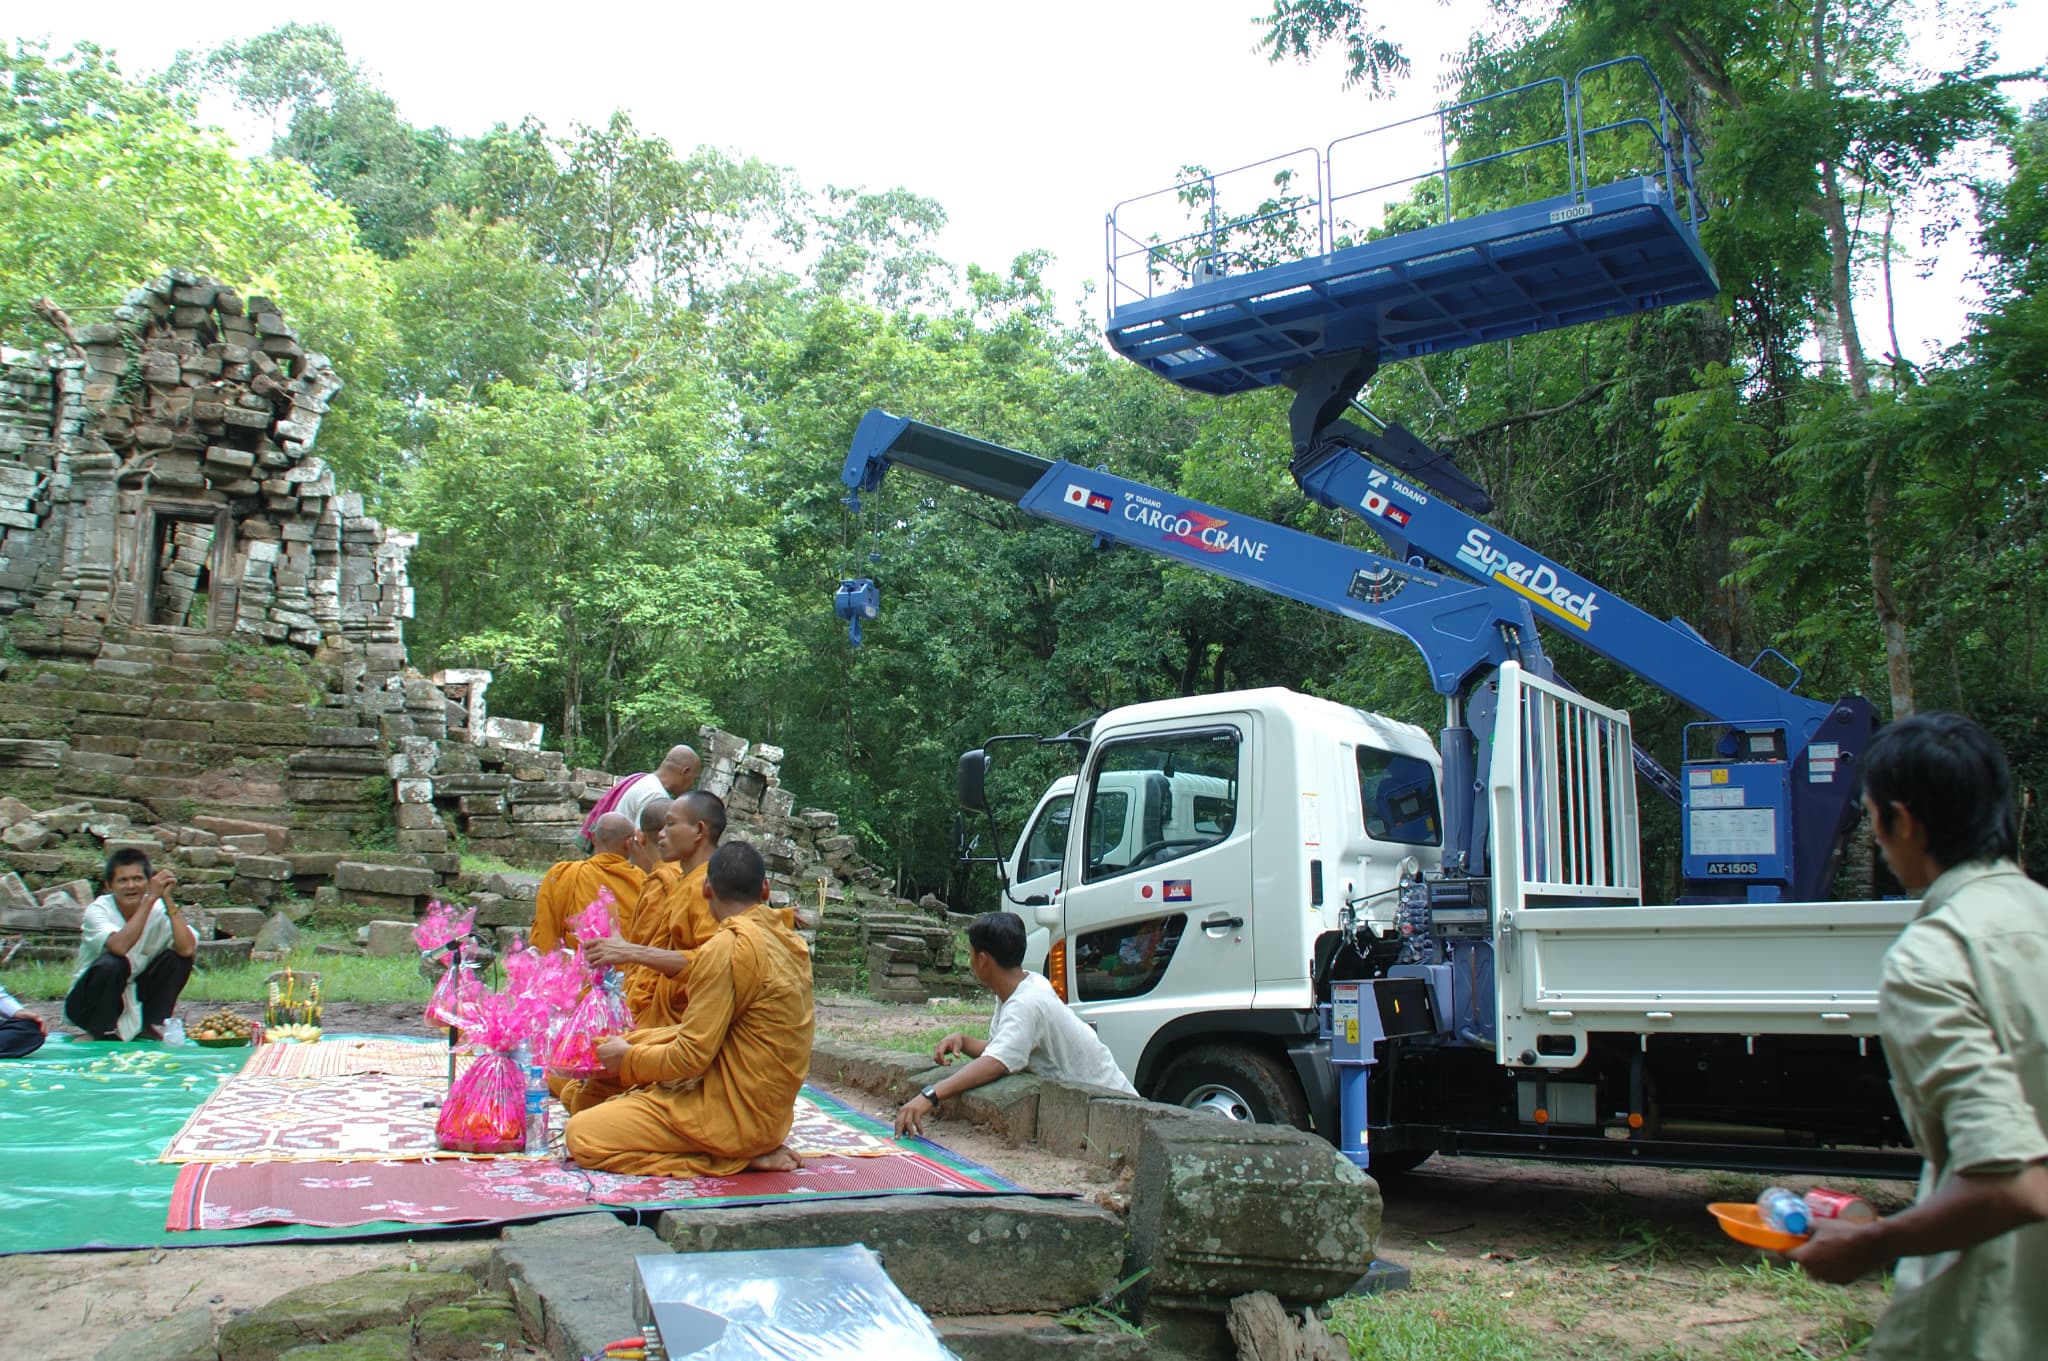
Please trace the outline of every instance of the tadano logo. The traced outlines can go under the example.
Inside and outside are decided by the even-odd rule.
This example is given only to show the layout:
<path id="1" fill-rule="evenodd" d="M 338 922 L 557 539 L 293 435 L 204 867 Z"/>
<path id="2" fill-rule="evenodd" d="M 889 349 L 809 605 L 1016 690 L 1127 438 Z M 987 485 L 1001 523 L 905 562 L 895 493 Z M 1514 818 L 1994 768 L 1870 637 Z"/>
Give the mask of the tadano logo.
<path id="1" fill-rule="evenodd" d="M 1380 469 L 1375 467 L 1368 470 L 1367 480 L 1369 488 L 1381 493 L 1390 492 L 1405 499 L 1418 506 L 1428 506 L 1429 497 Z"/>
<path id="2" fill-rule="evenodd" d="M 1581 593 L 1565 582 L 1559 570 L 1546 562 L 1525 563 L 1492 546 L 1490 535 L 1483 528 L 1470 529 L 1456 559 L 1477 574 L 1505 585 L 1572 626 L 1589 631 L 1593 615 L 1599 607 L 1597 593 L 1588 588 Z"/>

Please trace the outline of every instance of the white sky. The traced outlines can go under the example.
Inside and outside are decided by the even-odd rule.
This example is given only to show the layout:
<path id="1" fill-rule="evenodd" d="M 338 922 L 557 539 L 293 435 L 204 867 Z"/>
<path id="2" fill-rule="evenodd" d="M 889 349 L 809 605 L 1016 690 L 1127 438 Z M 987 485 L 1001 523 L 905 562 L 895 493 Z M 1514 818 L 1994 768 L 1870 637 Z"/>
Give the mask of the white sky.
<path id="1" fill-rule="evenodd" d="M 685 148 L 707 143 L 795 168 L 807 186 L 907 187 L 941 202 L 952 222 L 939 247 L 948 258 L 1001 270 L 1022 250 L 1045 247 L 1057 257 L 1051 281 L 1065 308 L 1086 280 L 1103 280 L 1103 214 L 1116 201 L 1166 185 L 1186 161 L 1223 169 L 1434 108 L 1444 53 L 1463 47 L 1482 0 L 1378 5 L 1416 66 L 1395 101 L 1341 92 L 1341 62 L 1270 66 L 1257 50 L 1253 22 L 1268 0 L 1040 0 L 1029 7 L 962 0 L 902 0 L 886 5 L 776 0 L 750 5 L 620 0 L 577 7 L 517 0 L 491 5 L 305 0 L 286 9 L 166 4 L 159 0 L 97 0 L 88 6 L 35 6 L 33 21 L 0 20 L 0 35 L 50 38 L 57 48 L 85 39 L 113 49 L 131 75 L 163 68 L 178 48 L 204 49 L 293 19 L 330 22 L 412 121 L 467 134 L 532 113 L 559 130 L 627 108 L 641 127 Z M 1938 277 L 1923 285 L 1900 274 L 1900 333 L 1910 358 L 1958 338 L 1963 326 L 1967 240 L 1949 245 Z M 2003 70 L 2048 61 L 2048 6 L 2031 1 L 2004 13 Z M 1883 311 L 1874 301 L 1858 308 L 1870 349 L 1882 352 Z"/>

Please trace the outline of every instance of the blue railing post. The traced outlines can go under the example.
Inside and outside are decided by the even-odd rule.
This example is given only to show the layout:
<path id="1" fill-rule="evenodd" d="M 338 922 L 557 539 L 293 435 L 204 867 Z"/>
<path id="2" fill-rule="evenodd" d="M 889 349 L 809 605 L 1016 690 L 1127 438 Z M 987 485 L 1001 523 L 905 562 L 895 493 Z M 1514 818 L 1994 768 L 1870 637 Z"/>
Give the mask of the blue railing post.
<path id="1" fill-rule="evenodd" d="M 1449 171 L 1447 110 L 1439 110 L 1438 117 L 1440 161 L 1444 200 L 1443 209 L 1443 221 L 1447 223 L 1453 220 L 1452 204 L 1452 187 Z"/>

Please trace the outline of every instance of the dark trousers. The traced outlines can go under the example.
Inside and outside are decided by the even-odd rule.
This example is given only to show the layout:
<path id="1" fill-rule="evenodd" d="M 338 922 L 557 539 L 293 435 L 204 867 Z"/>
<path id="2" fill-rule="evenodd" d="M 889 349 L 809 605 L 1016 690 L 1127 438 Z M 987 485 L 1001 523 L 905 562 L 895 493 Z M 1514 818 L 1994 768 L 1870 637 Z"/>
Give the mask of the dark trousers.
<path id="1" fill-rule="evenodd" d="M 125 991 L 132 968 L 126 956 L 103 951 L 77 979 L 65 1002 L 65 1017 L 74 1025 L 94 1036 L 109 1035 L 115 1031 L 123 1010 Z M 168 947 L 134 978 L 144 1033 L 157 1029 L 172 1014 L 179 996 L 193 972 L 194 958 L 179 955 Z"/>
<path id="2" fill-rule="evenodd" d="M 9 1018 L 0 1020 L 0 1059 L 25 1057 L 35 1052 L 44 1044 L 46 1037 L 42 1024 L 33 1015 L 23 1012 Z"/>

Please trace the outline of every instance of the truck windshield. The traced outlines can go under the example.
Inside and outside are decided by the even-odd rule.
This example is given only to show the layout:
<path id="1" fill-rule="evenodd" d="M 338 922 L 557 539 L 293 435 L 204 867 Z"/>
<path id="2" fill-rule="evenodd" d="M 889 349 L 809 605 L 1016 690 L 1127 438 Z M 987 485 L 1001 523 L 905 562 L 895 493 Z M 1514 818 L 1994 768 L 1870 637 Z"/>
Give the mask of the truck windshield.
<path id="1" fill-rule="evenodd" d="M 1047 802 L 1032 829 L 1016 873 L 1021 881 L 1057 872 L 1063 859 L 1070 828 L 1073 799 L 1071 795 L 1061 795 Z"/>
<path id="2" fill-rule="evenodd" d="M 1435 774 L 1428 761 L 1362 746 L 1357 748 L 1357 765 L 1366 834 L 1377 840 L 1424 846 L 1440 846 L 1442 834 Z"/>
<path id="3" fill-rule="evenodd" d="M 1083 879 L 1090 880 L 1163 864 L 1225 840 L 1234 829 L 1238 810 L 1240 737 L 1237 730 L 1209 728 L 1190 732 L 1149 735 L 1108 743 L 1098 755 L 1090 781 L 1087 817 L 1088 847 Z"/>

